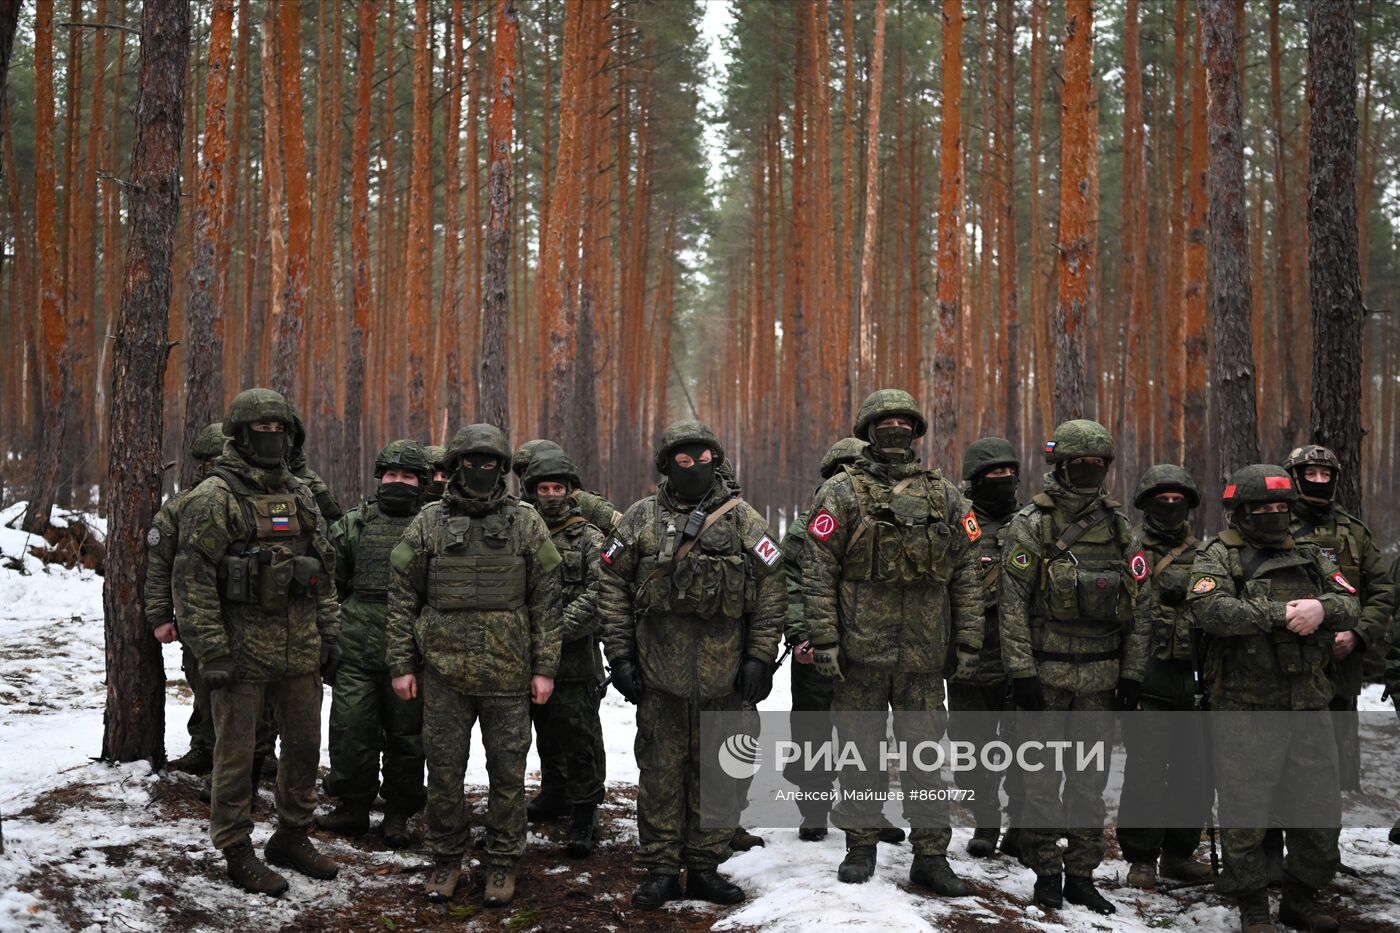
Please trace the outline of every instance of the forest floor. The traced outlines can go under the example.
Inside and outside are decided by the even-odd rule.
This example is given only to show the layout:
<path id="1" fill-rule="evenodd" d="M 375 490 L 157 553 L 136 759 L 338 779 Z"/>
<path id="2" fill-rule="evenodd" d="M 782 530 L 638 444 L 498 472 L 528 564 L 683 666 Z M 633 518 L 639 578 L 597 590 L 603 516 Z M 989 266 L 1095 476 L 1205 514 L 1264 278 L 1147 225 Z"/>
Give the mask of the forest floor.
<path id="1" fill-rule="evenodd" d="M 565 855 L 560 840 L 565 824 L 532 825 L 515 903 L 501 910 L 482 907 L 477 852 L 471 853 L 471 876 L 448 905 L 427 904 L 420 892 L 429 861 L 423 849 L 388 850 L 376 832 L 351 841 L 316 833 L 316 843 L 341 864 L 335 882 L 316 882 L 291 873 L 289 892 L 278 900 L 244 894 L 223 880 L 223 860 L 208 846 L 206 808 L 198 799 L 199 778 L 151 770 L 146 763 L 111 765 L 92 760 L 101 746 L 104 681 L 100 578 L 89 570 L 46 566 L 25 550 L 34 543 L 6 526 L 16 511 L 0 511 L 0 803 L 6 852 L 0 856 L 0 930 L 211 930 L 386 931 L 444 929 L 528 931 L 656 930 L 799 931 L 840 927 L 847 930 L 1062 931 L 1235 930 L 1238 914 L 1205 888 L 1150 894 L 1125 887 L 1127 868 L 1113 845 L 1095 877 L 1119 912 L 1104 918 L 1073 906 L 1050 914 L 1031 905 L 1032 874 L 1008 858 L 972 861 L 963 852 L 970 830 L 955 830 L 951 861 L 974 888 L 974 896 L 947 902 L 909 888 L 909 845 L 881 846 L 877 877 L 864 886 L 839 885 L 834 874 L 844 850 L 839 832 L 820 843 L 799 843 L 793 829 L 761 830 L 767 846 L 731 857 L 722 870 L 750 892 L 747 902 L 729 910 L 687 900 L 650 915 L 630 908 L 636 838 L 632 708 L 610 694 L 603 707 L 610 782 L 603 812 L 604 842 L 587 861 Z M 1400 848 L 1389 845 L 1385 828 L 1343 832 L 1343 857 L 1362 877 L 1340 879 L 1324 893 L 1351 930 L 1400 930 Z M 168 676 L 167 749 L 172 758 L 185 750 L 189 695 L 174 647 L 165 652 Z M 474 740 L 467 787 L 474 807 L 481 805 L 485 780 L 480 740 Z M 257 846 L 271 834 L 272 788 L 263 786 L 255 812 Z M 780 676 L 771 707 L 787 703 L 787 678 Z M 1380 709 L 1378 688 L 1368 692 L 1364 705 Z M 536 784 L 539 765 L 532 753 L 527 781 Z"/>

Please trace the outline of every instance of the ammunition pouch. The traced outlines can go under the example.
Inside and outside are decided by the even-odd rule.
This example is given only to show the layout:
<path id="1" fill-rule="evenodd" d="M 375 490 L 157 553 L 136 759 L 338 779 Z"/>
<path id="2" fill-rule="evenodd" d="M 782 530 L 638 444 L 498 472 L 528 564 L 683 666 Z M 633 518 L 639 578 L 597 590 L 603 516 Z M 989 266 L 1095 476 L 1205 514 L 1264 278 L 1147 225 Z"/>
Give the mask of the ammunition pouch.
<path id="1" fill-rule="evenodd" d="M 525 557 L 514 554 L 455 554 L 448 552 L 433 558 L 429 563 L 427 604 L 435 609 L 445 611 L 491 611 L 520 609 L 526 604 L 527 570 Z"/>
<path id="2" fill-rule="evenodd" d="M 1121 569 L 1104 565 L 1100 562 L 1077 562 L 1072 557 L 1053 560 L 1047 567 L 1047 583 L 1044 594 L 1047 623 L 1052 629 L 1063 634 L 1090 637 L 1099 637 L 1119 632 L 1132 615 L 1132 601 L 1127 591 L 1125 576 Z"/>

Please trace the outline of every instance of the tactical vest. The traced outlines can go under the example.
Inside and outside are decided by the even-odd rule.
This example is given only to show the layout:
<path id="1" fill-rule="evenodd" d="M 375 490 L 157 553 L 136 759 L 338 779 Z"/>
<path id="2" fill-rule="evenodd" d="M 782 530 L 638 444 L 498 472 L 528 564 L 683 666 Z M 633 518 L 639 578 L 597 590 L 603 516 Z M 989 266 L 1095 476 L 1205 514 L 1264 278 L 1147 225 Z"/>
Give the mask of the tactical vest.
<path id="1" fill-rule="evenodd" d="M 362 524 L 355 552 L 355 564 L 350 583 L 353 596 L 363 601 L 386 602 L 390 578 L 390 553 L 414 518 L 414 514 L 399 516 L 389 515 L 372 502 L 362 508 Z"/>
<path id="2" fill-rule="evenodd" d="M 1177 545 L 1159 540 L 1155 545 L 1147 546 L 1144 550 L 1152 575 L 1153 600 L 1151 609 L 1152 621 L 1149 655 L 1162 660 L 1187 661 L 1191 660 L 1190 641 L 1191 616 L 1186 604 L 1193 564 L 1201 546 L 1199 542 L 1189 545 L 1161 570 L 1156 569 L 1162 561 Z"/>
<path id="3" fill-rule="evenodd" d="M 447 515 L 435 526 L 428 569 L 427 604 L 438 611 L 468 610 L 479 611 L 516 610 L 524 607 L 527 593 L 527 567 L 515 521 L 516 504 L 508 503 L 486 516 Z"/>
<path id="4" fill-rule="evenodd" d="M 712 618 L 739 619 L 756 598 L 757 589 L 755 577 L 748 572 L 747 549 L 741 532 L 739 508 L 730 511 L 703 533 L 685 556 L 667 569 L 681 544 L 680 531 L 684 528 L 689 514 L 668 511 L 657 500 L 654 504 L 654 529 L 659 553 L 639 555 L 637 605 L 642 614 L 652 616 L 678 614 Z"/>
<path id="5" fill-rule="evenodd" d="M 558 531 L 551 529 L 551 536 L 561 556 L 560 574 L 561 590 L 561 605 L 567 606 L 584 593 L 588 585 L 588 556 L 582 535 L 582 528 L 589 522 L 581 516 L 574 515 L 565 520 L 559 527 Z"/>
<path id="6" fill-rule="evenodd" d="M 1116 512 L 1082 533 L 1065 553 L 1055 556 L 1055 543 L 1073 523 L 1066 519 L 1050 497 L 1042 493 L 1032 499 L 1044 516 L 1040 523 L 1042 554 L 1049 558 L 1042 561 L 1034 614 L 1052 631 L 1068 636 L 1099 638 L 1120 635 L 1133 614 L 1133 601 L 1127 568 L 1123 555 L 1130 542 L 1127 521 Z M 1095 508 L 1109 508 L 1102 500 Z"/>
<path id="7" fill-rule="evenodd" d="M 845 581 L 923 587 L 944 585 L 951 578 L 952 568 L 945 558 L 952 544 L 953 527 L 948 512 L 946 488 L 932 473 L 919 476 L 906 485 L 901 482 L 893 484 L 848 465 L 842 468 L 851 480 L 862 517 L 848 541 L 841 575 Z"/>
<path id="8" fill-rule="evenodd" d="M 983 534 L 978 544 L 978 571 L 982 589 L 984 612 L 988 619 L 994 619 L 999 615 L 998 602 L 998 582 L 1001 570 L 1001 552 L 1007 536 L 1010 524 L 1009 519 L 1002 521 L 981 520 L 981 526 Z M 984 641 L 986 637 L 996 637 L 996 626 L 989 626 Z"/>
<path id="9" fill-rule="evenodd" d="M 1361 565 L 1362 541 L 1358 534 L 1358 528 L 1348 517 L 1334 510 L 1330 523 L 1318 525 L 1307 531 L 1311 520 L 1300 516 L 1301 527 L 1296 528 L 1295 540 L 1311 542 L 1319 547 L 1329 559 L 1336 563 L 1343 574 L 1353 585 L 1360 586 L 1362 580 Z"/>
<path id="10" fill-rule="evenodd" d="M 1308 637 L 1300 636 L 1281 626 L 1259 635 L 1215 640 L 1220 646 L 1219 669 L 1211 673 L 1218 675 L 1220 670 L 1238 672 L 1239 678 L 1266 683 L 1283 675 L 1298 675 L 1322 670 L 1329 664 L 1331 635 L 1320 630 Z M 1247 547 L 1226 543 L 1232 555 L 1228 564 L 1238 594 L 1248 598 L 1263 598 L 1275 603 L 1317 597 L 1325 591 L 1318 568 L 1299 547 L 1276 553 L 1266 561 L 1260 561 L 1258 553 Z M 1284 558 L 1287 563 L 1262 569 L 1261 563 L 1274 563 Z M 1246 697 L 1246 702 L 1259 702 Z"/>
<path id="11" fill-rule="evenodd" d="M 267 611 L 285 611 L 295 599 L 315 598 L 321 575 L 334 569 L 328 555 L 316 552 L 315 537 L 319 521 L 305 486 L 294 482 L 285 492 L 269 493 L 255 490 L 233 471 L 218 467 L 213 472 L 230 487 L 241 509 L 247 531 L 245 538 L 230 545 L 220 567 L 219 580 L 222 597 L 230 602 L 255 604 Z"/>

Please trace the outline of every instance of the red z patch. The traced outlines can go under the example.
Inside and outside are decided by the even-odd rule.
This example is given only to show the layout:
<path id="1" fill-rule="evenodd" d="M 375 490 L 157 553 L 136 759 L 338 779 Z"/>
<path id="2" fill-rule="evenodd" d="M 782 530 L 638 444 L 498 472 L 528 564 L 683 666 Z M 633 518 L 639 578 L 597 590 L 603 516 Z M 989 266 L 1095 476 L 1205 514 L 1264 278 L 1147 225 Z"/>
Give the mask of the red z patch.
<path id="1" fill-rule="evenodd" d="M 1130 561 L 1130 569 L 1133 576 L 1136 581 L 1141 582 L 1149 577 L 1149 570 L 1147 561 L 1143 552 L 1139 551 Z"/>
<path id="2" fill-rule="evenodd" d="M 969 510 L 962 519 L 961 523 L 970 542 L 976 542 L 982 535 L 982 531 L 976 519 L 973 511 Z"/>
<path id="3" fill-rule="evenodd" d="M 1350 594 L 1356 594 L 1356 589 L 1347 580 L 1341 572 L 1337 572 L 1332 576 L 1332 580 L 1340 587 Z"/>
<path id="4" fill-rule="evenodd" d="M 817 540 L 824 541 L 830 538 L 837 528 L 837 523 L 834 517 L 823 508 L 813 516 L 807 527 L 808 532 Z"/>

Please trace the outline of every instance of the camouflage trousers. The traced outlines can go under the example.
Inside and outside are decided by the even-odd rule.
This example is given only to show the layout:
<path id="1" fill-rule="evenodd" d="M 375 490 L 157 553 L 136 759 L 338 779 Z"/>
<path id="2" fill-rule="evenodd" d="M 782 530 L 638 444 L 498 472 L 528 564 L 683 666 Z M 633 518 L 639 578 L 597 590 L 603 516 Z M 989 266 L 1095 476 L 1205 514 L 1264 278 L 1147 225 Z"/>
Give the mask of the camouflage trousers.
<path id="1" fill-rule="evenodd" d="M 296 830 L 309 826 L 316 806 L 316 777 L 320 754 L 322 685 L 319 674 L 313 672 L 269 683 L 238 682 L 210 693 L 216 737 L 211 785 L 210 832 L 213 845 L 220 850 L 249 841 L 253 825 L 251 814 L 252 773 L 260 721 L 269 702 L 276 710 L 281 726 L 282 746 L 275 793 L 278 827 Z"/>
<path id="2" fill-rule="evenodd" d="M 849 664 L 843 680 L 835 683 L 831 707 L 839 745 L 855 747 L 861 764 L 844 767 L 840 772 L 841 798 L 832 815 L 832 823 L 845 832 L 847 847 L 876 845 L 883 799 L 877 782 L 885 769 L 879 747 L 886 734 L 870 729 L 866 716 L 844 721 L 842 712 L 883 712 L 890 709 L 905 715 L 895 716 L 894 739 L 908 747 L 940 737 L 945 731 L 947 716 L 945 710 L 942 673 L 913 673 Z M 910 839 L 915 855 L 945 855 L 951 838 L 947 798 L 936 799 L 942 783 L 938 776 L 913 767 L 900 774 L 904 817 L 911 823 Z"/>
<path id="3" fill-rule="evenodd" d="M 1125 717 L 1123 735 L 1126 753 L 1121 813 L 1151 814 L 1162 800 L 1184 801 L 1188 794 L 1194 796 L 1193 806 L 1201 815 L 1200 825 L 1174 828 L 1117 826 L 1116 836 L 1126 861 L 1155 861 L 1163 854 L 1184 859 L 1192 856 L 1200 844 L 1202 827 L 1208 818 L 1213 800 L 1200 790 L 1199 782 L 1190 780 L 1174 762 L 1182 766 L 1201 760 L 1202 748 L 1200 733 L 1187 727 L 1187 722 L 1173 723 L 1174 717 Z M 1150 658 L 1140 708 L 1150 713 L 1190 713 L 1195 701 L 1190 688 L 1193 675 L 1190 662 Z"/>
<path id="4" fill-rule="evenodd" d="M 698 702 L 648 687 L 638 706 L 634 752 L 639 770 L 637 812 L 639 839 L 637 866 L 645 871 L 670 875 L 678 874 L 681 868 L 714 869 L 729 856 L 729 844 L 737 818 L 737 787 L 705 787 L 703 802 L 701 783 L 701 714 L 708 711 L 739 711 L 743 705 L 737 693 Z M 727 826 L 724 818 L 732 811 L 734 819 Z"/>
<path id="5" fill-rule="evenodd" d="M 1358 706 L 1358 696 L 1339 695 L 1334 696 L 1328 707 L 1337 714 L 1332 717 L 1338 756 L 1338 766 L 1340 786 L 1343 791 L 1359 791 L 1361 787 L 1361 774 L 1359 720 L 1356 714 Z"/>
<path id="6" fill-rule="evenodd" d="M 489 781 L 488 804 L 484 822 L 487 832 L 486 852 L 493 862 L 514 863 L 524 851 L 527 825 L 524 795 L 524 773 L 530 737 L 529 698 L 525 696 L 478 696 L 461 693 L 446 678 L 428 668 L 419 680 L 424 703 L 422 732 L 427 768 L 426 844 L 435 857 L 458 857 L 466 852 L 470 827 L 463 788 L 473 727 L 479 720 Z"/>
<path id="7" fill-rule="evenodd" d="M 1103 826 L 1106 812 L 1104 796 L 1108 775 L 1107 771 L 1090 768 L 1069 770 L 1064 775 L 1050 766 L 1037 771 L 1027 771 L 1023 779 L 1026 825 L 1021 834 L 1023 852 L 1028 866 L 1038 875 L 1066 874 L 1088 877 L 1103 860 L 1105 847 Z M 1108 712 L 1113 709 L 1114 693 L 1110 691 L 1081 694 L 1047 685 L 1043 688 L 1047 713 Z M 1062 736 L 1072 741 L 1111 743 L 1113 734 L 1112 716 L 1090 717 L 1065 716 Z M 1066 812 L 1075 813 L 1075 826 L 1066 826 Z M 1068 846 L 1062 851 L 1058 844 L 1059 838 L 1067 838 Z M 1046 718 L 1047 728 L 1053 728 L 1052 719 Z"/>
<path id="8" fill-rule="evenodd" d="M 817 747 L 832 740 L 833 723 L 830 714 L 836 681 L 817 672 L 813 666 L 792 662 L 791 669 L 792 714 L 790 718 L 790 739 L 801 746 Z M 837 773 L 823 762 L 813 763 L 811 767 L 801 759 L 784 764 L 784 777 L 807 795 L 797 801 L 804 824 L 825 827 L 832 807 L 832 800 L 822 794 L 829 794 L 836 782 Z M 889 777 L 887 769 L 879 769 L 875 791 L 881 795 L 888 791 Z"/>
<path id="9" fill-rule="evenodd" d="M 187 724 L 191 751 L 205 751 L 212 754 L 215 743 L 214 724 L 209 691 L 204 684 L 197 659 L 191 649 L 182 642 L 182 670 L 193 695 L 193 704 Z"/>
<path id="10" fill-rule="evenodd" d="M 1229 822 L 1229 814 L 1255 809 L 1260 801 L 1268 801 L 1282 795 L 1315 801 L 1336 801 L 1336 818 L 1341 819 L 1336 743 L 1328 728 L 1291 730 L 1281 716 L 1270 720 L 1260 716 L 1257 727 L 1232 734 L 1226 742 L 1215 736 L 1214 763 L 1222 822 Z M 1267 884 L 1267 864 L 1263 846 L 1267 827 L 1225 828 L 1221 831 L 1222 871 L 1216 882 L 1216 891 L 1223 896 L 1245 896 L 1264 889 Z M 1315 891 L 1332 881 L 1340 863 L 1338 827 L 1285 828 L 1287 851 L 1284 863 L 1285 875 Z M 1261 710 L 1256 707 L 1219 700 L 1214 706 L 1220 710 Z"/>
<path id="11" fill-rule="evenodd" d="M 544 705 L 530 705 L 530 717 L 534 724 L 541 767 L 540 794 L 562 794 L 571 805 L 597 804 L 603 801 L 606 773 L 606 756 L 599 713 L 600 698 L 592 681 L 556 681 L 550 700 Z"/>
<path id="12" fill-rule="evenodd" d="M 329 719 L 330 770 L 323 783 L 326 793 L 350 804 L 371 805 L 377 793 L 384 797 L 386 812 L 416 813 L 425 805 L 422 696 L 405 702 L 393 692 L 388 670 L 369 670 L 353 665 L 342 665 L 338 670 Z M 380 781 L 381 752 L 383 773 L 382 788 Z"/>
<path id="13" fill-rule="evenodd" d="M 990 714 L 1002 711 L 1008 705 L 1006 684 L 959 683 L 950 681 L 948 685 L 948 736 L 951 741 L 972 742 L 979 750 L 992 741 L 1012 742 L 1007 721 L 996 722 Z M 1020 803 L 1020 772 L 1013 768 L 999 774 L 980 766 L 957 774 L 958 788 L 973 794 L 972 800 L 964 805 L 971 813 L 978 829 L 1001 829 L 1000 791 L 1004 780 L 1008 798 L 1008 811 L 1011 827 L 1016 826 Z M 977 713 L 973 718 L 959 717 L 958 712 Z"/>

